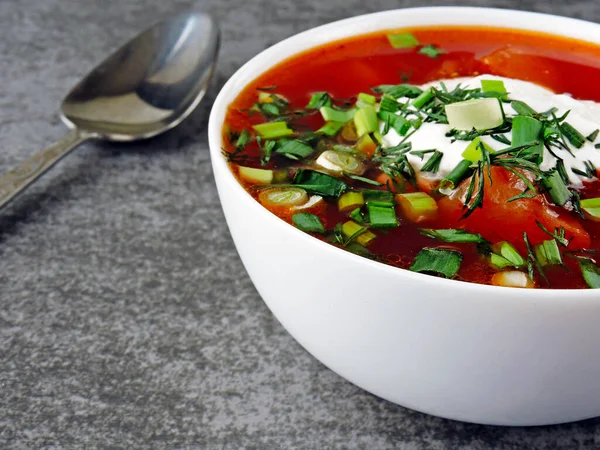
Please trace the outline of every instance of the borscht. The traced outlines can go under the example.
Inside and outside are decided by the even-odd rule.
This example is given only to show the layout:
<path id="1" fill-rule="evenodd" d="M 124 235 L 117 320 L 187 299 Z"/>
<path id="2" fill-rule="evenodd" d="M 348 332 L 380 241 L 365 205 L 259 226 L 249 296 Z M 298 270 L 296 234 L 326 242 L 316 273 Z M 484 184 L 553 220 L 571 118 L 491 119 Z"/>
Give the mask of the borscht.
<path id="1" fill-rule="evenodd" d="M 248 85 L 228 108 L 223 131 L 223 152 L 239 182 L 258 202 L 285 221 L 316 238 L 356 254 L 410 271 L 470 282 L 520 288 L 600 288 L 600 102 L 600 47 L 580 41 L 526 31 L 470 27 L 439 27 L 381 32 L 341 40 L 300 53 L 272 68 Z"/>

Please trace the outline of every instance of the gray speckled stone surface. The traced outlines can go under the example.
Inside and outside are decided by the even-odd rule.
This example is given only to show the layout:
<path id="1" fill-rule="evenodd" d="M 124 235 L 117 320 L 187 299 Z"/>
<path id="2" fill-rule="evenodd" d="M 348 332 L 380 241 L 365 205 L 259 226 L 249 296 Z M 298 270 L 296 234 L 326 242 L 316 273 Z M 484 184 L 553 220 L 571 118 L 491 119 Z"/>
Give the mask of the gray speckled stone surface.
<path id="1" fill-rule="evenodd" d="M 223 222 L 207 153 L 206 125 L 211 98 L 182 129 L 147 143 L 131 146 L 86 145 L 56 167 L 22 198 L 0 214 L 0 448 L 242 448 L 567 449 L 600 447 L 599 419 L 559 426 L 524 429 L 477 426 L 430 417 L 383 401 L 351 385 L 313 359 L 287 334 L 259 298 L 241 264 Z M 61 136 L 65 131 L 56 110 L 65 91 L 98 60 L 132 34 L 167 13 L 195 5 L 214 13 L 222 25 L 224 36 L 217 79 L 218 88 L 245 61 L 274 42 L 308 28 L 359 13 L 423 4 L 417 1 L 353 0 L 215 0 L 196 3 L 184 0 L 0 0 L 0 173 Z M 471 0 L 461 4 L 524 8 L 600 21 L 600 3 L 594 1 Z M 443 5 L 460 3 L 440 0 Z"/>

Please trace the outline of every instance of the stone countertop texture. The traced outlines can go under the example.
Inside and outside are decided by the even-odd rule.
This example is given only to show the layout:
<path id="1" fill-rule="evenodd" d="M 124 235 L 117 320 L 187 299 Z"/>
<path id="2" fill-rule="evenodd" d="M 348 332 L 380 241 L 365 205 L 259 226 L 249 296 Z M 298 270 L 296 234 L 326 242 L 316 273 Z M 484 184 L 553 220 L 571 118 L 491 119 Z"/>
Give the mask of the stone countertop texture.
<path id="1" fill-rule="evenodd" d="M 0 449 L 72 448 L 325 449 L 567 449 L 600 448 L 600 419 L 558 426 L 531 428 L 506 428 L 472 425 L 427 416 L 378 399 L 340 378 L 315 360 L 293 340 L 266 308 L 244 271 L 223 220 L 209 161 L 205 125 L 215 91 L 183 128 L 146 143 L 126 146 L 87 144 L 62 162 L 8 209 L 0 213 Z M 277 41 L 308 28 L 360 13 L 424 4 L 417 1 L 389 0 L 209 0 L 196 3 L 186 0 L 0 0 L 0 173 L 59 138 L 65 131 L 57 112 L 62 96 L 94 64 L 136 32 L 166 14 L 196 5 L 214 14 L 222 24 L 223 38 L 216 83 L 218 89 L 248 59 Z M 470 0 L 460 4 L 534 10 L 600 21 L 600 3 L 595 0 Z M 460 2 L 438 0 L 437 5 L 452 5 Z"/>

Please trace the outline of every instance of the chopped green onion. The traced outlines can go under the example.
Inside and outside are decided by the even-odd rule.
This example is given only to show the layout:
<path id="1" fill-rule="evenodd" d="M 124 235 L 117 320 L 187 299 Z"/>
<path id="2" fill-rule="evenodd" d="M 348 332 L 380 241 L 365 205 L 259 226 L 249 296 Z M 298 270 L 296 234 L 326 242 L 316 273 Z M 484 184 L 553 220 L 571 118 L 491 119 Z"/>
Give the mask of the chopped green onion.
<path id="1" fill-rule="evenodd" d="M 404 136 L 412 126 L 411 122 L 407 120 L 402 116 L 383 111 L 379 111 L 378 117 L 383 121 L 390 124 L 388 125 L 397 132 L 400 136 Z M 385 129 L 384 132 L 385 135 Z"/>
<path id="2" fill-rule="evenodd" d="M 300 159 L 305 158 L 309 156 L 314 152 L 313 148 L 302 141 L 298 140 L 283 139 L 278 142 L 278 146 L 276 147 L 275 152 L 281 154 L 288 156 L 292 155 L 293 159 Z"/>
<path id="3" fill-rule="evenodd" d="M 325 121 L 330 121 L 341 122 L 345 123 L 352 119 L 356 111 L 355 109 L 351 109 L 346 111 L 338 110 L 328 106 L 322 106 L 319 110 L 322 116 Z"/>
<path id="4" fill-rule="evenodd" d="M 319 133 L 324 134 L 331 137 L 335 137 L 345 124 L 346 123 L 342 122 L 328 121 L 320 128 L 315 132 Z"/>
<path id="5" fill-rule="evenodd" d="M 421 234 L 430 238 L 440 240 L 449 243 L 486 243 L 489 242 L 479 234 L 471 233 L 461 229 L 424 229 L 419 230 Z"/>
<path id="6" fill-rule="evenodd" d="M 340 196 L 338 200 L 338 210 L 342 212 L 353 210 L 364 205 L 365 203 L 363 194 L 361 192 L 357 192 L 351 191 L 352 192 L 347 192 Z"/>
<path id="7" fill-rule="evenodd" d="M 397 203 L 401 209 L 403 215 L 412 222 L 417 223 L 436 218 L 438 207 L 436 201 L 429 195 L 423 192 L 415 192 L 411 193 L 397 194 L 395 198 Z"/>
<path id="8" fill-rule="evenodd" d="M 421 108 L 431 101 L 434 97 L 433 92 L 432 94 L 431 90 L 427 90 L 427 91 L 422 92 L 419 96 L 412 101 L 412 106 L 417 109 Z"/>
<path id="9" fill-rule="evenodd" d="M 496 252 L 491 255 L 497 254 L 509 262 L 512 266 L 516 267 L 520 267 L 524 265 L 526 261 L 522 257 L 513 245 L 508 242 L 504 241 L 498 243 L 493 246 L 493 251 Z"/>
<path id="10" fill-rule="evenodd" d="M 343 181 L 329 175 L 311 170 L 307 169 L 299 169 L 295 176 L 293 182 L 295 186 L 302 188 L 311 193 L 328 197 L 339 197 L 347 188 L 347 184 Z"/>
<path id="11" fill-rule="evenodd" d="M 408 33 L 395 33 L 393 34 L 388 34 L 387 37 L 390 44 L 394 49 L 405 48 L 411 48 L 419 46 L 419 41 L 412 34 Z"/>
<path id="12" fill-rule="evenodd" d="M 267 139 L 273 139 L 292 135 L 295 132 L 288 127 L 287 122 L 283 121 L 277 122 L 271 122 L 255 125 L 254 124 L 253 128 L 262 138 Z"/>
<path id="13" fill-rule="evenodd" d="M 533 116 L 537 114 L 537 112 L 524 102 L 517 100 L 511 102 L 511 106 L 514 111 L 519 115 L 522 116 Z"/>
<path id="14" fill-rule="evenodd" d="M 444 50 L 435 46 L 430 44 L 422 47 L 417 52 L 426 56 L 434 59 L 445 52 Z"/>
<path id="15" fill-rule="evenodd" d="M 476 130 L 486 130 L 496 128 L 504 123 L 504 116 L 502 108 L 497 98 L 479 98 L 447 104 L 445 106 L 446 115 L 449 125 L 454 129 L 467 131 Z"/>
<path id="16" fill-rule="evenodd" d="M 390 203 L 394 201 L 394 194 L 386 190 L 363 190 L 362 192 L 365 202 L 371 202 L 369 201 L 379 202 L 383 202 Z"/>
<path id="17" fill-rule="evenodd" d="M 371 133 L 377 130 L 379 125 L 378 123 L 376 109 L 371 105 L 367 105 L 362 107 L 355 112 L 354 118 L 354 122 L 357 131 L 357 135 L 360 137 L 368 133 Z"/>
<path id="18" fill-rule="evenodd" d="M 456 275 L 460 267 L 463 257 L 459 251 L 434 248 L 423 248 L 415 258 L 410 268 L 411 271 L 423 273 L 431 273 L 443 276 L 450 279 Z"/>
<path id="19" fill-rule="evenodd" d="M 600 198 L 592 198 L 588 199 L 580 200 L 580 205 L 584 212 L 588 214 L 591 218 L 596 220 L 600 220 Z"/>
<path id="20" fill-rule="evenodd" d="M 483 93 L 484 92 L 492 93 L 496 93 L 500 94 L 499 97 L 502 100 L 507 98 L 507 92 L 503 80 L 481 80 L 481 85 Z"/>
<path id="21" fill-rule="evenodd" d="M 240 177 L 247 181 L 254 183 L 261 184 L 271 184 L 273 180 L 274 176 L 273 170 L 254 168 L 242 166 L 238 166 L 238 169 Z"/>
<path id="22" fill-rule="evenodd" d="M 259 201 L 264 205 L 287 206 L 295 206 L 305 204 L 308 200 L 307 192 L 303 189 L 295 187 L 274 187 L 270 188 L 264 189 L 259 193 Z"/>
<path id="23" fill-rule="evenodd" d="M 360 175 L 364 172 L 366 168 L 361 158 L 356 153 L 354 154 L 346 152 L 333 150 L 326 150 L 320 154 L 315 163 L 325 169 L 329 171 L 340 173 L 347 173 L 356 175 Z"/>
<path id="24" fill-rule="evenodd" d="M 578 260 L 582 273 L 584 279 L 590 288 L 596 289 L 600 288 L 600 267 L 594 263 L 591 259 L 579 257 Z"/>
<path id="25" fill-rule="evenodd" d="M 358 140 L 355 146 L 363 154 L 368 157 L 372 157 L 376 151 L 377 145 L 373 140 L 369 134 L 365 134 Z"/>
<path id="26" fill-rule="evenodd" d="M 558 265 L 562 264 L 562 259 L 558 245 L 555 239 L 547 240 L 535 246 L 534 250 L 536 258 L 542 266 L 553 265 Z"/>
<path id="27" fill-rule="evenodd" d="M 309 213 L 298 213 L 293 215 L 292 216 L 292 221 L 296 227 L 303 231 L 311 233 L 325 233 L 325 229 L 320 219 L 317 215 Z"/>
<path id="28" fill-rule="evenodd" d="M 426 163 L 422 166 L 421 171 L 424 172 L 428 172 L 437 173 L 438 172 L 444 153 L 437 150 L 435 150 Z"/>
<path id="29" fill-rule="evenodd" d="M 381 99 L 379 107 L 379 112 L 384 112 L 395 113 L 401 109 L 400 103 L 396 100 L 389 96 L 384 94 Z"/>
<path id="30" fill-rule="evenodd" d="M 545 188 L 548 189 L 548 192 L 553 202 L 558 206 L 563 206 L 570 200 L 572 196 L 563 179 L 558 170 L 553 169 L 543 178 L 542 182 Z"/>
<path id="31" fill-rule="evenodd" d="M 402 97 L 416 98 L 424 91 L 419 87 L 414 85 L 406 84 L 401 84 L 397 85 L 381 85 L 371 88 L 374 92 L 388 95 L 395 99 Z"/>
<path id="32" fill-rule="evenodd" d="M 243 150 L 251 139 L 251 135 L 249 131 L 250 130 L 244 129 L 240 134 L 235 144 L 236 149 L 241 150 Z"/>
<path id="33" fill-rule="evenodd" d="M 346 221 L 342 226 L 342 232 L 348 239 L 352 239 L 364 246 L 367 246 L 372 240 L 376 238 L 376 235 L 364 227 L 355 222 L 351 221 Z"/>
<path id="34" fill-rule="evenodd" d="M 490 253 L 490 261 L 491 265 L 499 269 L 502 269 L 508 267 L 514 267 L 513 263 L 502 256 L 498 255 L 494 253 Z"/>
<path id="35" fill-rule="evenodd" d="M 472 171 L 471 167 L 472 163 L 471 160 L 463 159 L 446 177 L 442 179 L 439 186 L 440 190 L 452 190 L 456 188 L 460 182 L 468 177 Z"/>
<path id="36" fill-rule="evenodd" d="M 398 226 L 398 222 L 393 203 L 381 202 L 372 202 L 367 202 L 367 209 L 369 216 L 369 220 L 372 226 L 381 227 L 394 227 Z"/>
<path id="37" fill-rule="evenodd" d="M 539 120 L 529 116 L 514 116 L 512 124 L 512 145 L 517 146 L 533 141 L 537 141 L 540 136 L 543 126 Z M 540 164 L 543 158 L 543 145 L 540 141 L 538 144 L 528 148 L 521 153 L 521 156 Z"/>
<path id="38" fill-rule="evenodd" d="M 480 137 L 476 137 L 473 141 L 471 141 L 462 154 L 463 158 L 472 162 L 476 162 L 482 159 L 482 152 L 480 147 L 483 146 L 488 153 L 495 153 L 494 149 L 483 142 Z"/>
<path id="39" fill-rule="evenodd" d="M 305 109 L 312 109 L 314 110 L 319 109 L 324 106 L 331 107 L 331 98 L 327 92 L 317 92 L 312 95 L 310 100 Z"/>
<path id="40" fill-rule="evenodd" d="M 375 105 L 376 101 L 376 97 L 372 95 L 364 93 L 359 93 L 357 97 L 357 99 L 365 104 L 371 105 Z"/>
<path id="41" fill-rule="evenodd" d="M 562 133 L 569 141 L 573 146 L 579 149 L 584 145 L 585 141 L 585 137 L 577 130 L 573 126 L 567 122 L 563 122 L 560 126 L 560 129 Z"/>
<path id="42" fill-rule="evenodd" d="M 591 134 L 586 137 L 587 140 L 593 143 L 596 139 L 600 131 L 599 129 L 595 129 Z"/>
<path id="43" fill-rule="evenodd" d="M 260 106 L 261 111 L 267 116 L 277 117 L 280 116 L 280 111 L 278 106 L 273 103 L 261 103 Z"/>
<path id="44" fill-rule="evenodd" d="M 365 223 L 366 221 L 360 208 L 355 208 L 349 215 L 350 218 L 359 223 Z"/>

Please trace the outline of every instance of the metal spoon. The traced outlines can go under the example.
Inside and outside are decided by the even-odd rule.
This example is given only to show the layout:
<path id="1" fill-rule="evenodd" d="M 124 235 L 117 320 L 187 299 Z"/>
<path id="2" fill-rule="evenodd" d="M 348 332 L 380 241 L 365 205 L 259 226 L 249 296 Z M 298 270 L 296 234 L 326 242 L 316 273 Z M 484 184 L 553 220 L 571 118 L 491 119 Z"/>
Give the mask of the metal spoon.
<path id="1" fill-rule="evenodd" d="M 188 13 L 174 16 L 145 30 L 106 59 L 73 88 L 63 101 L 61 118 L 71 130 L 67 135 L 54 144 L 36 154 L 0 178 L 0 210 L 62 158 L 86 140 L 95 139 L 114 141 L 132 141 L 155 136 L 178 125 L 195 109 L 204 96 L 215 67 L 220 38 L 217 25 L 211 17 L 202 13 Z"/>

